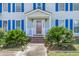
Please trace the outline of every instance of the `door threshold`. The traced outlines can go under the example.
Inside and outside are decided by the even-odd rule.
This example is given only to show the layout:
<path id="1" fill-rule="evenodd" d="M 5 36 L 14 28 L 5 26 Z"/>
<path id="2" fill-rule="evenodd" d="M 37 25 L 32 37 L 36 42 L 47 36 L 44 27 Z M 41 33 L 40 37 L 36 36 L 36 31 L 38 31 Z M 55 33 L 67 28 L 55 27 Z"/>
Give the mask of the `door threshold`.
<path id="1" fill-rule="evenodd" d="M 31 37 L 45 37 L 42 35 L 43 36 L 35 35 Z"/>

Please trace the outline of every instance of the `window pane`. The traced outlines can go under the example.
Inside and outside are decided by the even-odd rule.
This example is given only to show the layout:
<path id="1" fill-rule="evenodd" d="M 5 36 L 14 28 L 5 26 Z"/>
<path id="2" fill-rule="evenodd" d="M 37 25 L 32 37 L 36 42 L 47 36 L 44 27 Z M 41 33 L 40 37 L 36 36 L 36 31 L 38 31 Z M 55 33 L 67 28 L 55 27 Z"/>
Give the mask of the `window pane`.
<path id="1" fill-rule="evenodd" d="M 74 23 L 74 31 L 75 33 L 79 33 L 79 20 L 75 20 Z"/>
<path id="2" fill-rule="evenodd" d="M 3 28 L 6 32 L 7 30 L 7 25 L 8 27 L 7 21 L 3 21 Z"/>
<path id="3" fill-rule="evenodd" d="M 20 3 L 16 3 L 16 12 L 20 12 L 21 10 L 21 4 Z"/>
<path id="4" fill-rule="evenodd" d="M 16 29 L 20 29 L 20 20 L 17 20 L 16 23 Z"/>
<path id="5" fill-rule="evenodd" d="M 58 20 L 58 23 L 60 27 L 64 27 L 64 20 Z"/>
<path id="6" fill-rule="evenodd" d="M 41 3 L 38 3 L 37 6 L 38 9 L 41 9 Z"/>
<path id="7" fill-rule="evenodd" d="M 65 3 L 59 3 L 58 6 L 58 10 L 60 11 L 64 11 L 64 7 L 65 9 L 64 4 Z"/>
<path id="8" fill-rule="evenodd" d="M 8 3 L 3 3 L 3 11 L 8 11 Z"/>
<path id="9" fill-rule="evenodd" d="M 73 10 L 75 11 L 79 10 L 79 3 L 74 3 L 73 6 Z"/>

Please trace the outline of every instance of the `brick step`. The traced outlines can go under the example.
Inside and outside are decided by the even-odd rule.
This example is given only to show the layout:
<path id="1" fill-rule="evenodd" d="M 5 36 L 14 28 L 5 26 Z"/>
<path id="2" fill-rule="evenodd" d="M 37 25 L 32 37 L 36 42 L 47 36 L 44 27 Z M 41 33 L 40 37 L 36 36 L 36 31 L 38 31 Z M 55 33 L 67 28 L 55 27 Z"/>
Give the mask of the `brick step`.
<path id="1" fill-rule="evenodd" d="M 29 42 L 34 43 L 44 43 L 44 37 L 31 37 L 30 39 L 31 41 Z"/>

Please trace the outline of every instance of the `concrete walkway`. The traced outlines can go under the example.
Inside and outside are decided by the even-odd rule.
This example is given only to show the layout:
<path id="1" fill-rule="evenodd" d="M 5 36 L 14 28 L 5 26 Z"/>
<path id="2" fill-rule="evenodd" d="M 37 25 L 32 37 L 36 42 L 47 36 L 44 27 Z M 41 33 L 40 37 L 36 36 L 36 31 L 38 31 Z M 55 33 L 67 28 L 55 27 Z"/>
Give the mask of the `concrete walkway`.
<path id="1" fill-rule="evenodd" d="M 45 44 L 35 44 L 32 43 L 28 44 L 27 48 L 29 49 L 25 49 L 23 53 L 24 56 L 47 56 L 46 49 L 44 45 Z"/>

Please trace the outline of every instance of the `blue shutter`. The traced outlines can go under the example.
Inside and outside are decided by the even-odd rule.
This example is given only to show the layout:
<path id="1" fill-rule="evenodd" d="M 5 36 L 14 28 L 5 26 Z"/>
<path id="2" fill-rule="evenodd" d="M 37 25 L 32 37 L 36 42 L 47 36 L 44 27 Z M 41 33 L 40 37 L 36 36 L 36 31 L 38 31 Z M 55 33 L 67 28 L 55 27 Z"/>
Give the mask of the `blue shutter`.
<path id="1" fill-rule="evenodd" d="M 12 7 L 12 11 L 15 12 L 15 3 L 13 3 Z"/>
<path id="2" fill-rule="evenodd" d="M 21 4 L 22 12 L 24 12 L 24 3 Z"/>
<path id="3" fill-rule="evenodd" d="M 11 30 L 11 20 L 8 20 L 8 30 Z"/>
<path id="4" fill-rule="evenodd" d="M 11 3 L 8 3 L 8 12 L 11 12 Z"/>
<path id="5" fill-rule="evenodd" d="M 0 14 L 2 11 L 2 3 L 0 3 Z"/>
<path id="6" fill-rule="evenodd" d="M 43 3 L 43 4 L 42 7 L 43 5 L 43 10 L 45 10 L 45 3 Z"/>
<path id="7" fill-rule="evenodd" d="M 2 28 L 2 20 L 0 20 L 0 28 Z"/>
<path id="8" fill-rule="evenodd" d="M 73 5 L 74 4 L 70 3 L 70 11 L 74 10 L 73 9 Z"/>
<path id="9" fill-rule="evenodd" d="M 65 22 L 65 26 L 68 30 L 68 19 L 66 19 Z"/>
<path id="10" fill-rule="evenodd" d="M 15 20 L 12 20 L 12 28 L 14 31 L 15 27 Z"/>
<path id="11" fill-rule="evenodd" d="M 73 19 L 70 19 L 70 30 L 73 30 Z"/>
<path id="12" fill-rule="evenodd" d="M 66 3 L 65 6 L 65 11 L 68 11 L 68 3 Z"/>
<path id="13" fill-rule="evenodd" d="M 57 2 L 55 7 L 57 12 L 58 10 L 58 3 Z"/>
<path id="14" fill-rule="evenodd" d="M 24 20 L 21 20 L 21 28 L 24 32 Z"/>
<path id="15" fill-rule="evenodd" d="M 33 10 L 37 9 L 36 8 L 36 3 L 33 3 Z"/>
<path id="16" fill-rule="evenodd" d="M 56 20 L 55 23 L 56 26 L 58 26 L 58 20 Z"/>

